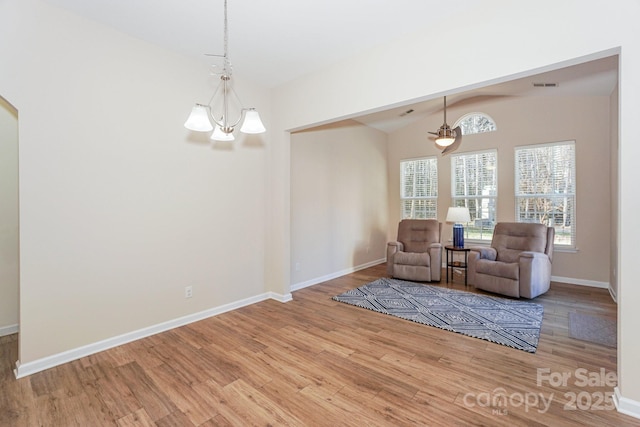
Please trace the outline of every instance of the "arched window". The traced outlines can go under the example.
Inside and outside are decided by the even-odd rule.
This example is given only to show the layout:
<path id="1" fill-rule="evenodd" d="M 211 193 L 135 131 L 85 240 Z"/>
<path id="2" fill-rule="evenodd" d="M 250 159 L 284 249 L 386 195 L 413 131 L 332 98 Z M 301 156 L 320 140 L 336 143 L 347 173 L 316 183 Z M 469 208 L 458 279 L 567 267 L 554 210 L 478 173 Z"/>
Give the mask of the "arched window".
<path id="1" fill-rule="evenodd" d="M 496 131 L 497 129 L 494 119 L 483 113 L 475 112 L 473 113 L 469 113 L 463 116 L 454 123 L 453 129 L 460 125 L 463 135 L 467 135 L 488 132 Z"/>

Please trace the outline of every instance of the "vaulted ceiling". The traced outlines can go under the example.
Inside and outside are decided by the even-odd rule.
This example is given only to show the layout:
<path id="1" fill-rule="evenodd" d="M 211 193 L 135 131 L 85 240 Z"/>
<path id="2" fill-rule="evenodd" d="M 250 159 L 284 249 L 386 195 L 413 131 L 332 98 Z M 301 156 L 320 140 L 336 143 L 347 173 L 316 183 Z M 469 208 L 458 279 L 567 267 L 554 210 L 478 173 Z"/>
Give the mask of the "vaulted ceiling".
<path id="1" fill-rule="evenodd" d="M 229 42 L 229 56 L 238 73 L 268 87 L 276 86 L 329 65 L 344 58 L 424 27 L 433 19 L 447 19 L 464 8 L 477 7 L 476 0 L 274 0 L 228 0 Z M 115 28 L 123 32 L 175 51 L 205 59 L 204 54 L 223 54 L 223 21 L 224 0 L 43 0 L 50 4 L 58 6 Z"/>
<path id="2" fill-rule="evenodd" d="M 348 57 L 421 29 L 435 19 L 453 19 L 460 10 L 481 7 L 483 3 L 475 0 L 319 0 L 228 0 L 229 42 L 229 56 L 237 73 L 267 87 L 274 87 L 321 69 Z M 212 63 L 218 61 L 204 54 L 223 54 L 223 0 L 43 0 L 49 3 L 165 48 Z M 518 96 L 609 95 L 615 87 L 618 75 L 617 58 L 611 57 L 456 94 L 448 95 L 449 105 L 460 103 L 472 104 L 489 96 Z M 389 133 L 427 114 L 439 113 L 442 108 L 441 98 L 378 112 L 357 118 L 361 122 Z M 532 83 L 557 83 L 557 87 L 534 87 Z M 415 110 L 410 114 L 402 114 L 410 109 Z"/>

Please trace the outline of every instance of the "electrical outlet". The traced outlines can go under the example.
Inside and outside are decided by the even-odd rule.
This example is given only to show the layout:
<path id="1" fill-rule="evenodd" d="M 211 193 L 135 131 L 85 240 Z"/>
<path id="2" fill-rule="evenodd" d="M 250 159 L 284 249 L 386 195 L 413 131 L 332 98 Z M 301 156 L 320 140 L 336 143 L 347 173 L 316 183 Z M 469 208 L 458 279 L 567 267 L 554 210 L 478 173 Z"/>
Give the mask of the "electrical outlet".
<path id="1" fill-rule="evenodd" d="M 192 286 L 188 286 L 186 287 L 185 288 L 185 298 L 191 298 L 193 294 L 193 290 Z"/>
<path id="2" fill-rule="evenodd" d="M 301 270 L 301 266 L 300 262 L 296 262 L 295 265 L 295 271 L 299 271 Z"/>

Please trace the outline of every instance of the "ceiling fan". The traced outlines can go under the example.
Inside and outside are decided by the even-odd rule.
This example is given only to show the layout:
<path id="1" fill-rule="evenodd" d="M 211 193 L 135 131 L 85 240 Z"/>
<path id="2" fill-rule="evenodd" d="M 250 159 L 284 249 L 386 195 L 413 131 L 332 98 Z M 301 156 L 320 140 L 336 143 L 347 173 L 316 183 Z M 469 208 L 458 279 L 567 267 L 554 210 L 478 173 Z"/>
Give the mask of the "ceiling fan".
<path id="1" fill-rule="evenodd" d="M 437 136 L 435 139 L 435 144 L 438 149 L 443 149 L 442 154 L 444 155 L 456 150 L 460 145 L 462 137 L 462 132 L 460 126 L 453 129 L 446 123 L 446 95 L 444 98 L 444 124 L 439 128 L 437 132 L 427 132 Z"/>

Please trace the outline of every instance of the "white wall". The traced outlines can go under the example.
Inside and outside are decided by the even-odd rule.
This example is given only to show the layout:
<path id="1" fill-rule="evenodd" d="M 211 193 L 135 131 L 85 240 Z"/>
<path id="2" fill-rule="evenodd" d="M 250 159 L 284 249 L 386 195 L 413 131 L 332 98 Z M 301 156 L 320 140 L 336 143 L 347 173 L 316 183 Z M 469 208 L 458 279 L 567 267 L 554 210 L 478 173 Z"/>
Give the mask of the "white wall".
<path id="1" fill-rule="evenodd" d="M 498 130 L 494 132 L 465 136 L 461 146 L 454 154 L 491 149 L 497 149 L 498 165 L 498 199 L 496 215 L 498 221 L 515 221 L 514 157 L 516 146 L 573 140 L 576 144 L 576 159 L 577 193 L 576 201 L 577 253 L 571 253 L 558 251 L 554 252 L 553 276 L 582 280 L 587 283 L 596 282 L 603 286 L 608 285 L 610 268 L 610 166 L 609 97 L 500 97 L 469 104 L 447 106 L 448 120 L 452 125 L 462 115 L 476 111 L 487 114 L 495 120 Z M 452 239 L 452 225 L 445 223 L 447 209 L 451 205 L 451 155 L 442 156 L 426 132 L 436 130 L 442 123 L 442 113 L 432 115 L 394 133 L 389 136 L 390 216 L 389 239 L 395 238 L 395 225 L 400 220 L 399 163 L 404 159 L 428 156 L 437 156 L 439 185 L 438 200 L 438 220 L 443 222 L 443 242 Z"/>
<path id="2" fill-rule="evenodd" d="M 20 118 L 20 246 L 21 271 L 19 352 L 22 365 L 119 335 L 264 293 L 265 203 L 265 148 L 269 135 L 238 137 L 235 143 L 211 148 L 207 139 L 190 133 L 182 126 L 194 103 L 208 100 L 216 83 L 206 64 L 161 49 L 36 0 L 0 1 L 0 40 L 13 42 L 0 44 L 0 94 L 17 108 Z M 236 89 L 246 103 L 257 106 L 269 128 L 269 92 L 235 76 Z M 193 285 L 193 299 L 184 299 L 184 287 Z"/>
<path id="3" fill-rule="evenodd" d="M 592 2 L 543 0 L 527 3 L 504 0 L 486 0 L 456 17 L 456 25 L 431 19 L 423 30 L 280 87 L 273 94 L 240 80 L 242 98 L 259 108 L 269 130 L 264 147 L 236 143 L 232 151 L 211 150 L 174 124 L 182 123 L 194 100 L 202 101 L 210 92 L 202 77 L 208 75 L 206 67 L 53 8 L 35 0 L 0 0 L 0 41 L 0 61 L 0 93 L 19 110 L 20 159 L 21 307 L 20 359 L 28 361 L 151 324 L 269 290 L 285 295 L 290 289 L 290 131 L 345 118 L 387 106 L 442 96 L 445 92 L 573 63 L 601 51 L 620 51 L 620 188 L 618 281 L 619 317 L 619 387 L 622 406 L 634 409 L 640 397 L 640 344 L 635 337 L 640 318 L 640 288 L 635 283 L 640 275 L 636 246 L 640 239 L 637 161 L 640 154 L 635 123 L 640 115 L 640 47 L 636 21 L 640 8 L 638 1 Z M 194 299 L 182 299 L 184 284 L 194 284 Z M 468 50 L 480 39 L 485 50 Z M 438 64 L 438 58 L 447 58 L 447 67 Z"/>
<path id="4" fill-rule="evenodd" d="M 355 121 L 346 121 L 293 134 L 291 138 L 291 276 L 293 289 L 318 282 L 325 278 L 382 260 L 386 255 L 387 201 L 387 137 L 385 133 L 367 127 Z"/>
<path id="5" fill-rule="evenodd" d="M 289 224 L 290 192 L 290 141 L 287 131 L 351 117 L 388 106 L 407 104 L 414 100 L 438 97 L 447 92 L 476 86 L 573 64 L 621 51 L 620 86 L 620 188 L 618 281 L 619 319 L 619 405 L 640 415 L 640 343 L 634 338 L 640 319 L 640 287 L 635 285 L 640 272 L 635 248 L 640 237 L 640 225 L 636 220 L 640 202 L 636 195 L 638 172 L 635 160 L 640 154 L 640 146 L 635 143 L 636 123 L 640 113 L 640 88 L 635 76 L 640 75 L 640 40 L 637 36 L 635 17 L 640 16 L 640 4 L 634 0 L 588 3 L 573 1 L 559 2 L 548 0 L 526 3 L 503 0 L 485 0 L 466 12 L 457 15 L 455 26 L 433 20 L 421 31 L 344 61 L 278 88 L 273 92 L 274 140 L 268 156 L 268 198 L 274 201 L 274 213 L 268 217 L 270 233 L 266 244 L 274 254 L 269 260 L 266 280 L 269 288 L 285 290 L 289 287 L 290 265 Z M 469 49 L 479 41 L 482 48 L 478 50 Z M 446 66 L 441 65 L 437 58 L 446 58 Z"/>
<path id="6" fill-rule="evenodd" d="M 0 336 L 16 332 L 18 323 L 19 257 L 19 239 L 18 194 L 18 132 L 17 111 L 0 96 Z"/>

